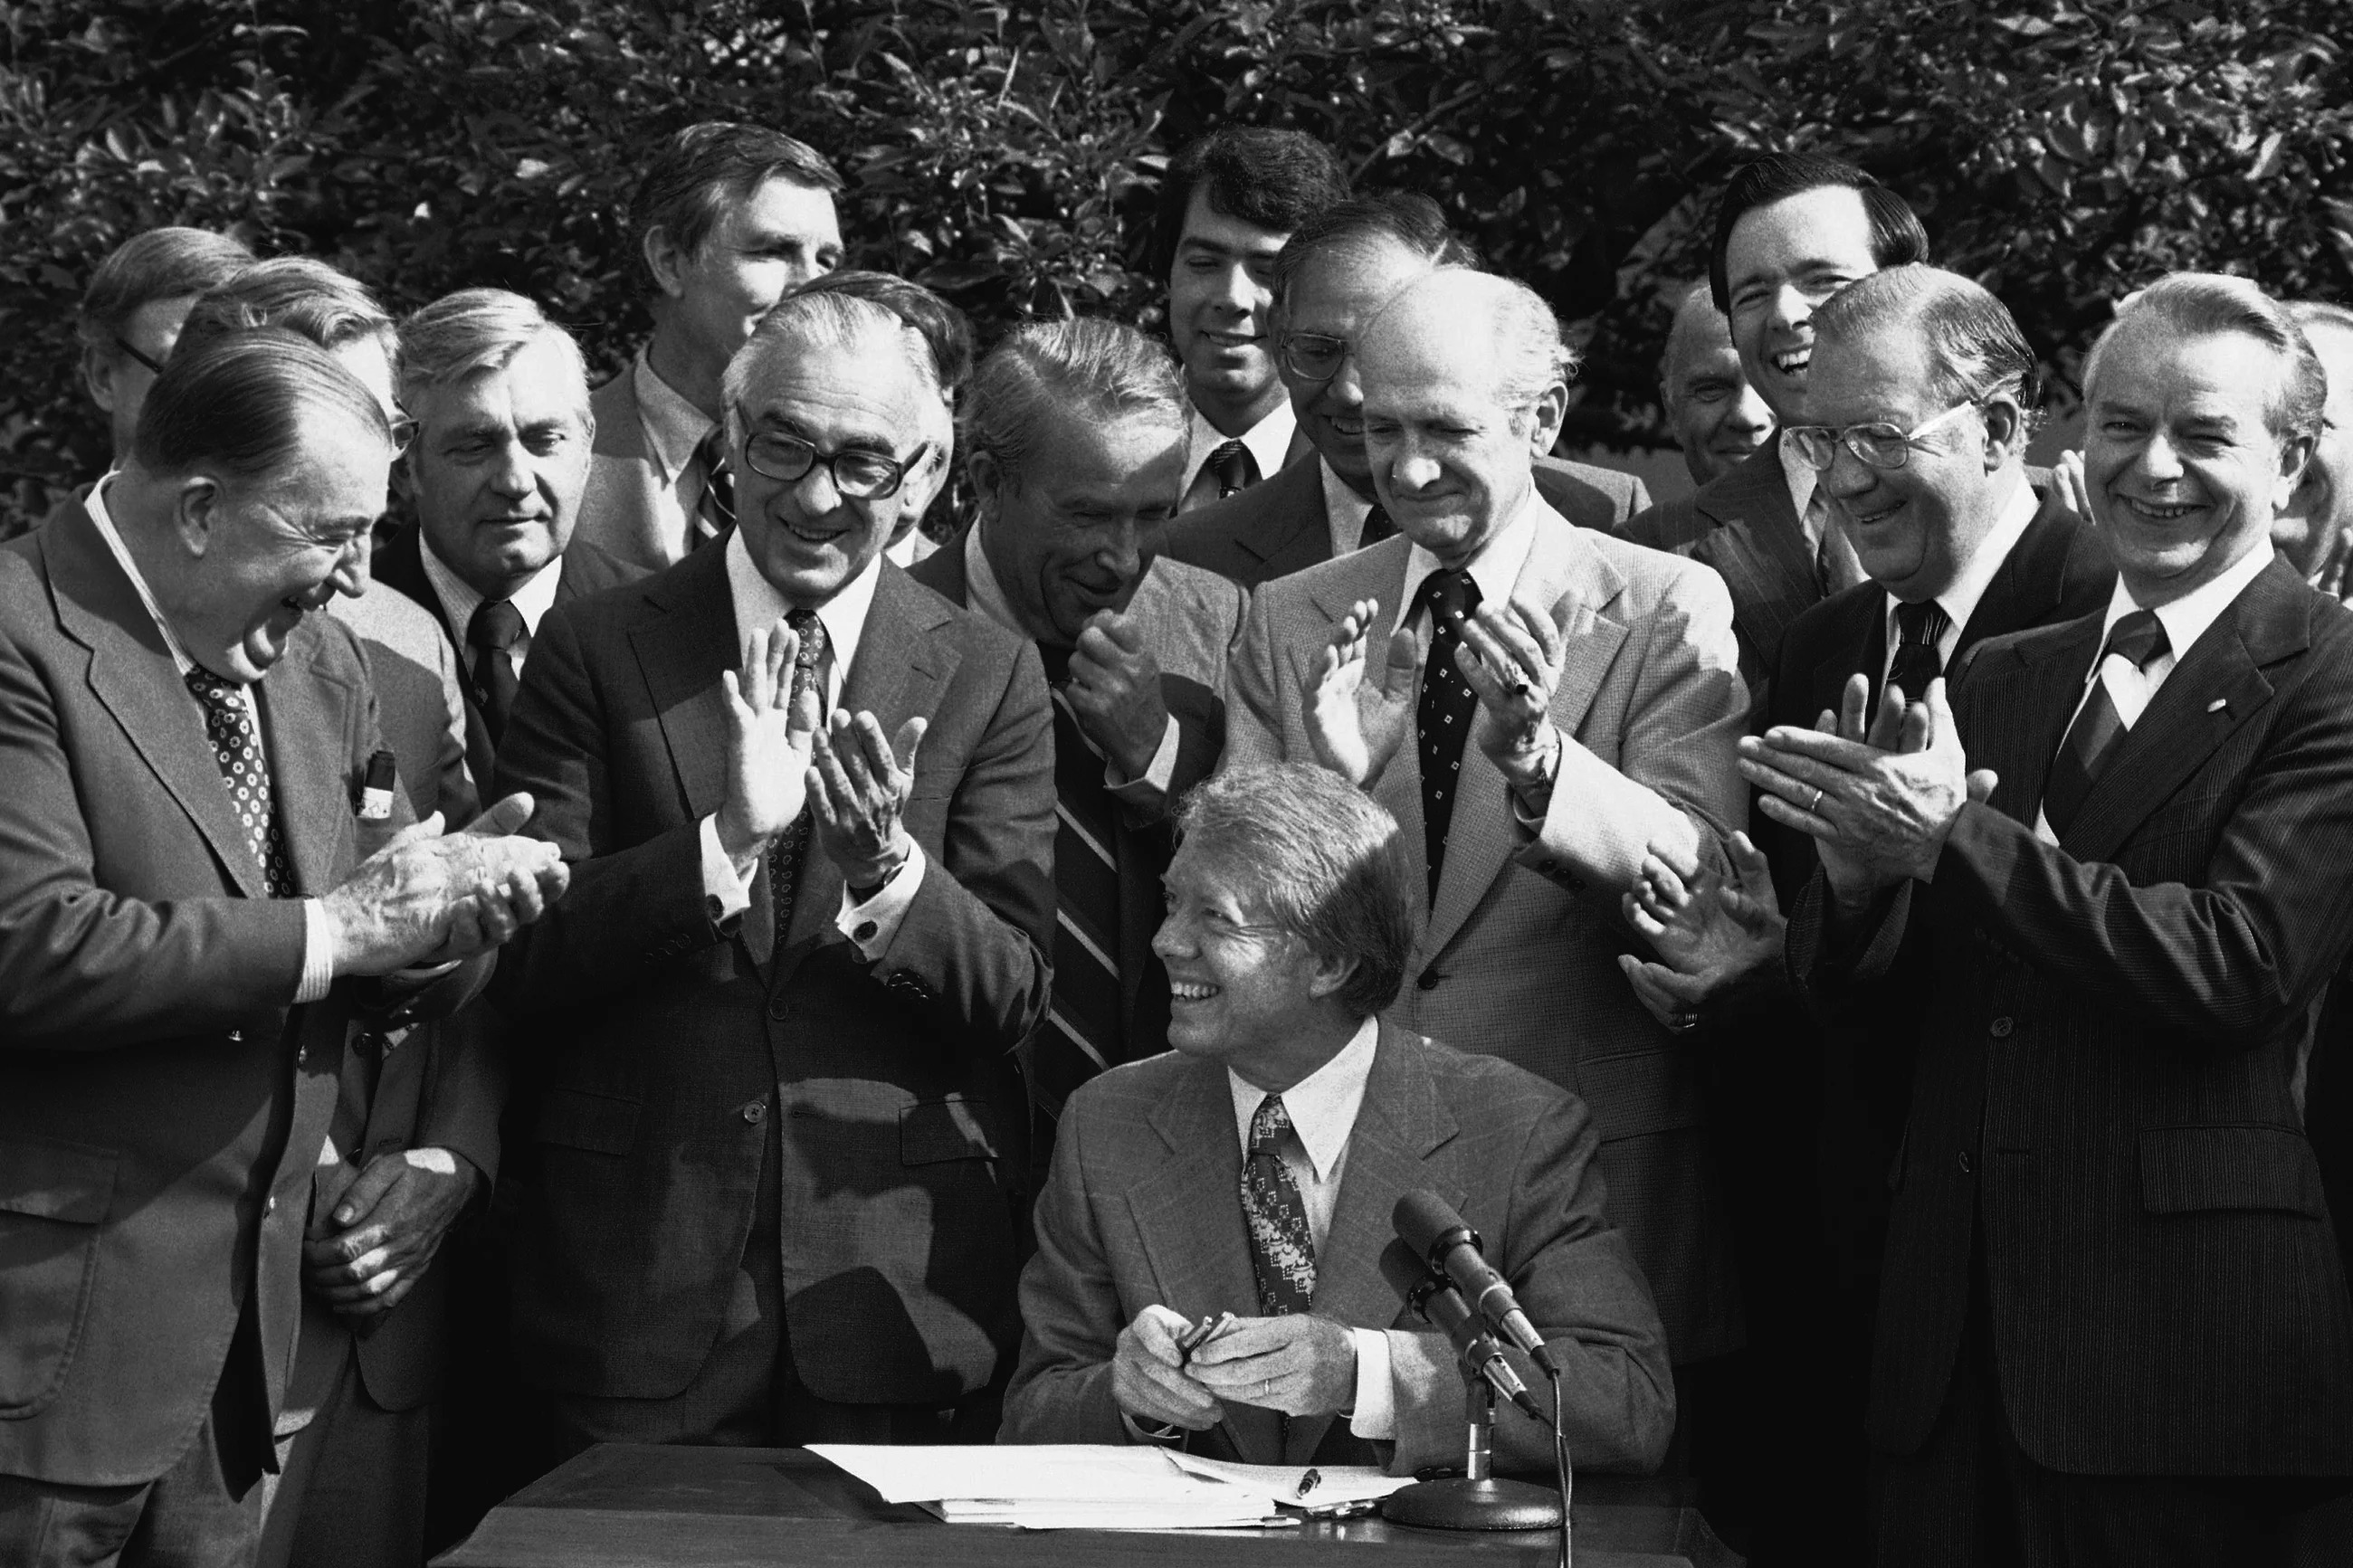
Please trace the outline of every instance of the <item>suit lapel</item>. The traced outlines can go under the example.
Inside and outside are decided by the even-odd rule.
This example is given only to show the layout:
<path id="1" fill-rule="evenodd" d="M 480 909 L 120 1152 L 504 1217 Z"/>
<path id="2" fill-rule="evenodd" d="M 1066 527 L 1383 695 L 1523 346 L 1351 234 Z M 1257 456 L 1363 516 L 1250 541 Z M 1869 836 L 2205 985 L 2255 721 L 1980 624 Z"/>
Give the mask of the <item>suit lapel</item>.
<path id="1" fill-rule="evenodd" d="M 633 627 L 628 637 L 663 734 L 689 817 L 697 818 L 718 810 L 724 794 L 726 719 L 720 674 L 739 664 L 741 647 L 722 549 L 698 552 L 678 569 L 652 579 L 646 592 L 666 613 Z"/>
<path id="2" fill-rule="evenodd" d="M 2102 630 L 2102 616 L 2095 614 L 1997 655 L 1998 662 L 1979 661 L 1968 671 L 1963 689 L 1967 697 L 1960 737 L 1971 768 L 1990 767 L 2000 777 L 1989 805 L 2030 826 L 2036 820 L 2052 754 L 2067 725 Z"/>
<path id="3" fill-rule="evenodd" d="M 1320 542 L 1310 541 L 1304 564 L 1322 561 L 1329 556 L 1329 523 L 1323 500 L 1319 465 L 1314 462 L 1293 462 L 1255 488 L 1260 493 L 1255 510 L 1261 514 L 1261 527 L 1237 534 L 1238 545 L 1263 564 L 1279 563 L 1300 547 L 1301 536 L 1317 529 L 1323 531 Z"/>
<path id="4" fill-rule="evenodd" d="M 1841 604 L 1839 616 L 1828 640 L 1832 651 L 1815 665 L 1809 691 L 1813 701 L 1801 721 L 1809 724 L 1823 710 L 1839 710 L 1849 679 L 1858 671 L 1871 677 L 1875 700 L 1880 674 L 1886 666 L 1885 592 L 1873 584 L 1853 594 L 1853 605 Z"/>
<path id="5" fill-rule="evenodd" d="M 318 668 L 319 633 L 311 626 L 301 642 L 301 658 L 285 658 L 267 672 L 258 693 L 277 813 L 301 894 L 322 895 L 340 880 L 347 839 L 353 832 L 352 781 L 342 775 L 347 748 L 322 743 L 345 734 L 355 693 L 348 685 L 329 677 Z"/>

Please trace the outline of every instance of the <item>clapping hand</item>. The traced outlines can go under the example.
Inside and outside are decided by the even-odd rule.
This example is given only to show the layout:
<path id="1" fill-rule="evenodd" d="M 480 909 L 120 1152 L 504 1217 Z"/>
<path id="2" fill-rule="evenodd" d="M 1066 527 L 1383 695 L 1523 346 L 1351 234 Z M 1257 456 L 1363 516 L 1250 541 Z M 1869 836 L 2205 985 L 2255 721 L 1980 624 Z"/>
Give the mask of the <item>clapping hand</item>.
<path id="1" fill-rule="evenodd" d="M 505 942 L 564 894 L 569 874 L 554 845 L 517 836 L 534 808 L 531 796 L 519 793 L 499 801 L 460 831 L 444 834 L 438 812 L 400 832 L 322 900 L 336 975 L 385 975 L 421 962 L 447 963 L 469 958 Z"/>
<path id="2" fill-rule="evenodd" d="M 818 719 L 818 704 L 812 692 L 797 704 L 792 700 L 794 666 L 799 651 L 799 637 L 780 618 L 770 627 L 752 631 L 742 671 L 723 671 L 726 714 L 726 791 L 715 820 L 723 852 L 740 864 L 755 859 L 803 811 Z"/>
<path id="3" fill-rule="evenodd" d="M 1566 656 L 1567 639 L 1550 614 L 1531 601 L 1515 596 L 1504 605 L 1483 605 L 1464 623 L 1455 659 L 1480 702 L 1472 737 L 1509 780 L 1546 759 L 1556 742 L 1547 714 Z"/>
<path id="4" fill-rule="evenodd" d="M 1644 858 L 1634 889 L 1621 899 L 1626 921 L 1651 942 L 1659 961 L 1648 962 L 1621 953 L 1618 962 L 1638 997 L 1658 1021 L 1677 1031 L 1694 1026 L 1703 1008 L 1742 988 L 1768 982 L 1781 963 L 1787 931 L 1766 859 L 1745 833 L 1735 833 L 1728 843 L 1731 878 L 1707 868 L 1689 882 L 1654 853 Z"/>
<path id="5" fill-rule="evenodd" d="M 1410 630 L 1401 626 L 1388 637 L 1381 662 L 1372 665 L 1372 639 L 1381 606 L 1376 598 L 1356 602 L 1335 631 L 1309 691 L 1305 715 L 1308 742 L 1317 761 L 1360 788 L 1379 778 L 1413 727 L 1412 710 L 1421 653 Z"/>
<path id="6" fill-rule="evenodd" d="M 852 889 L 871 889 L 887 880 L 912 854 L 913 843 L 902 824 L 903 809 L 913 787 L 916 752 L 928 724 L 920 717 L 906 720 L 894 742 L 887 741 L 872 713 L 834 713 L 828 730 L 818 731 L 807 782 L 819 841 Z"/>
<path id="7" fill-rule="evenodd" d="M 1063 691 L 1082 731 L 1116 763 L 1126 779 L 1143 778 L 1164 741 L 1169 716 L 1160 685 L 1161 672 L 1132 616 L 1107 608 L 1092 615 L 1082 630 L 1070 663 L 1070 679 Z"/>
<path id="8" fill-rule="evenodd" d="M 1187 1321 L 1165 1305 L 1147 1305 L 1117 1337 L 1113 1363 L 1113 1397 L 1118 1405 L 1139 1422 L 1198 1430 L 1212 1426 L 1223 1417 L 1222 1406 L 1201 1384 L 1187 1373 L 1180 1341 L 1189 1326 Z"/>
<path id="9" fill-rule="evenodd" d="M 1294 1415 L 1330 1415 L 1346 1406 L 1355 1394 L 1356 1368 L 1355 1342 L 1347 1329 L 1327 1319 L 1301 1313 L 1237 1320 L 1195 1352 L 1187 1368 L 1202 1387 L 1217 1397 Z"/>

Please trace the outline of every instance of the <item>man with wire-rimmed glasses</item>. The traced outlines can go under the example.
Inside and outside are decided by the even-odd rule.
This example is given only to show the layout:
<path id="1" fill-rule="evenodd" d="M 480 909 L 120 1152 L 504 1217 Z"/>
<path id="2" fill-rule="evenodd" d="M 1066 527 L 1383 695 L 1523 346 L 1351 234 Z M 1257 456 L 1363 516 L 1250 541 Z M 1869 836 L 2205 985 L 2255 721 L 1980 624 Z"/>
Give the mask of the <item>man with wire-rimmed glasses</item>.
<path id="1" fill-rule="evenodd" d="M 947 452 L 922 436 L 942 388 L 925 342 L 888 308 L 846 294 L 811 293 L 778 305 L 729 364 L 723 384 L 738 503 L 732 536 L 638 585 L 553 610 L 542 624 L 500 758 L 501 776 L 543 781 L 536 831 L 559 844 L 579 879 L 561 921 L 500 981 L 519 1026 L 516 1122 L 534 1134 L 509 1163 L 517 1351 L 522 1375 L 549 1393 L 565 1447 L 615 1440 L 758 1444 L 985 1438 L 1018 1333 L 1012 1298 L 1024 1151 L 1023 1088 L 1012 1051 L 1044 1013 L 1053 915 L 1054 784 L 1046 684 L 1032 647 L 911 581 L 881 551 Z"/>

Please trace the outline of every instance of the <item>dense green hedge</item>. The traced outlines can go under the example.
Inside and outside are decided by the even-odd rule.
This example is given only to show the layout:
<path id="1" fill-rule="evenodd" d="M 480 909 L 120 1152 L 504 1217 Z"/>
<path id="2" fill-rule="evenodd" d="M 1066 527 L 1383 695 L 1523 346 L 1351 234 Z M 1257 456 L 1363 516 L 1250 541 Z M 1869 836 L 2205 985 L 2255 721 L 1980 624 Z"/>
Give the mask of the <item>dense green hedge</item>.
<path id="1" fill-rule="evenodd" d="M 406 307 L 468 282 L 533 292 L 612 363 L 646 328 L 618 213 L 646 143 L 698 117 L 760 119 L 818 143 L 853 176 L 844 228 L 858 260 L 925 279 L 993 326 L 1027 313 L 1109 310 L 1149 321 L 1160 284 L 1139 271 L 1153 185 L 1167 149 L 1224 120 L 1298 125 L 1341 146 L 1366 183 L 1430 190 L 1497 264 L 1539 285 L 1590 340 L 1575 436 L 1631 444 L 1656 438 L 1652 381 L 1665 281 L 1695 275 L 1712 186 L 1757 149 L 1808 144 L 1857 158 L 1920 205 L 1943 258 L 1998 289 L 2063 376 L 2118 291 L 2176 266 L 2232 268 L 2292 295 L 2353 296 L 2353 115 L 2341 47 L 2346 0 L 2240 4 L 1935 0 L 1235 0 L 1211 5 L 1149 0 L 655 5 L 227 0 L 7 5 L 8 52 L 0 66 L 0 529 L 102 461 L 105 435 L 73 379 L 72 306 L 91 265 L 130 232 L 167 220 L 235 228 L 265 252 L 302 249 L 337 259 Z"/>

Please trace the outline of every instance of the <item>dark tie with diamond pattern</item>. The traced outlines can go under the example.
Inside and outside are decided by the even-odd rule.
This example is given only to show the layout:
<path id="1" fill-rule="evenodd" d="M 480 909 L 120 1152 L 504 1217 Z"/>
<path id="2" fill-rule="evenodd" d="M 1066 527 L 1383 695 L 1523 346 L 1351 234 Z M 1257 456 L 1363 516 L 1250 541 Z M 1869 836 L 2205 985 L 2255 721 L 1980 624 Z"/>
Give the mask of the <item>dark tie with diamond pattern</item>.
<path id="1" fill-rule="evenodd" d="M 493 746 L 500 743 L 520 685 L 511 651 L 525 629 L 522 616 L 511 600 L 480 603 L 470 619 L 466 642 L 476 652 L 470 676 L 476 702 L 482 711 L 486 728 Z"/>
<path id="2" fill-rule="evenodd" d="M 770 847 L 767 857 L 775 945 L 780 951 L 785 944 L 799 875 L 812 832 L 812 808 L 805 803 L 802 812 L 780 833 Z M 815 693 L 819 722 L 824 722 L 826 705 L 820 673 L 828 638 L 823 622 L 813 610 L 797 609 L 786 616 L 787 625 L 800 638 L 793 671 L 790 701 L 796 710 L 806 694 Z"/>
<path id="3" fill-rule="evenodd" d="M 1467 571 L 1440 569 L 1427 576 L 1417 592 L 1413 609 L 1430 611 L 1431 634 L 1417 709 L 1417 730 L 1430 899 L 1435 904 L 1453 809 L 1458 795 L 1465 740 L 1478 705 L 1476 694 L 1455 661 L 1463 624 L 1480 604 L 1480 590 Z"/>
<path id="4" fill-rule="evenodd" d="M 1941 639 L 1951 626 L 1950 617 L 1940 605 L 1932 600 L 1915 604 L 1898 602 L 1894 612 L 1898 632 L 1898 645 L 1889 668 L 1886 685 L 1901 689 L 1906 702 L 1924 701 L 1928 684 L 1942 675 Z"/>
<path id="5" fill-rule="evenodd" d="M 2095 668 L 2090 693 L 2063 738 L 2053 758 L 2042 807 L 2054 835 L 2063 837 L 2092 788 L 2120 750 L 2129 731 L 2110 696 L 2102 671 L 2108 657 L 2121 657 L 2141 670 L 2169 649 L 2166 631 L 2154 612 L 2141 608 L 2120 617 L 2111 631 Z"/>
<path id="6" fill-rule="evenodd" d="M 259 740 L 237 684 L 195 667 L 184 679 L 204 710 L 206 729 L 234 808 L 271 899 L 295 897 L 295 880 L 274 805 L 274 790 Z"/>

